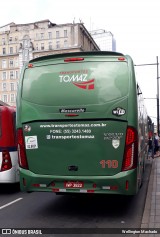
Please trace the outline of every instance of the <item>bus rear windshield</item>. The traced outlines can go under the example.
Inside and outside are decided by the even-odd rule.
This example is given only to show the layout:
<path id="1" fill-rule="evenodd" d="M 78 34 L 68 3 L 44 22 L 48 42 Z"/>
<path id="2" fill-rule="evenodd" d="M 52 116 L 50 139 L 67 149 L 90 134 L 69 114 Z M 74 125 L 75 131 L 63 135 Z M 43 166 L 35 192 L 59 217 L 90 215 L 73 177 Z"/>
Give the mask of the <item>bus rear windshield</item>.
<path id="1" fill-rule="evenodd" d="M 25 70 L 23 85 L 22 99 L 23 99 L 32 103 L 50 106 L 66 106 L 70 105 L 101 104 L 124 97 L 128 94 L 129 80 L 129 76 L 128 67 L 126 62 L 107 62 L 93 61 L 91 62 L 79 63 L 44 65 L 40 67 L 36 67 L 30 68 Z"/>

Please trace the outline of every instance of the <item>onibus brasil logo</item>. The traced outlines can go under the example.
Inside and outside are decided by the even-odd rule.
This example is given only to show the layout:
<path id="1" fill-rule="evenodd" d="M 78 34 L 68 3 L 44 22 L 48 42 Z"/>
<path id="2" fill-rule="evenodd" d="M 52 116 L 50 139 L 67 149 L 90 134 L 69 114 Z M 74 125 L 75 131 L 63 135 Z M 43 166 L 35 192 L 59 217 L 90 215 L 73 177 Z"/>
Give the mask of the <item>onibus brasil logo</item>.
<path id="1" fill-rule="evenodd" d="M 83 73 L 85 74 L 80 74 L 64 75 L 59 75 L 60 81 L 62 83 L 71 83 L 81 89 L 89 90 L 93 90 L 94 88 L 94 83 L 95 79 L 91 79 L 87 80 L 86 77 L 87 79 L 87 74 Z"/>

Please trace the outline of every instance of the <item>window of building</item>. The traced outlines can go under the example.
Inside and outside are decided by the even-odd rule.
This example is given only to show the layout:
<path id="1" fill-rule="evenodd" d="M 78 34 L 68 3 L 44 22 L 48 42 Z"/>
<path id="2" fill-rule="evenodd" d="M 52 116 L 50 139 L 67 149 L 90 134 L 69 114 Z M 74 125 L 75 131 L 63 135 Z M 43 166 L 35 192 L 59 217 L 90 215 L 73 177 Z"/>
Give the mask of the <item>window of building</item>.
<path id="1" fill-rule="evenodd" d="M 14 71 L 10 71 L 10 79 L 14 79 Z"/>
<path id="2" fill-rule="evenodd" d="M 7 78 L 7 72 L 2 72 L 2 80 L 6 80 Z"/>
<path id="3" fill-rule="evenodd" d="M 9 66 L 11 69 L 14 65 L 14 64 L 13 60 L 9 60 Z"/>
<path id="4" fill-rule="evenodd" d="M 2 54 L 5 55 L 6 53 L 6 48 L 3 48 L 2 50 Z"/>
<path id="5" fill-rule="evenodd" d="M 49 42 L 49 50 L 52 50 L 52 42 Z"/>
<path id="6" fill-rule="evenodd" d="M 7 89 L 7 83 L 2 83 L 2 91 L 6 91 Z"/>
<path id="7" fill-rule="evenodd" d="M 12 42 L 12 37 L 9 37 L 9 42 Z"/>
<path id="8" fill-rule="evenodd" d="M 56 38 L 59 38 L 60 36 L 60 35 L 59 31 L 56 31 Z"/>
<path id="9" fill-rule="evenodd" d="M 41 43 L 41 50 L 44 50 L 44 43 Z"/>
<path id="10" fill-rule="evenodd" d="M 10 54 L 13 54 L 13 47 L 10 47 Z"/>
<path id="11" fill-rule="evenodd" d="M 4 94 L 2 96 L 2 101 L 6 103 L 8 102 L 8 95 Z"/>
<path id="12" fill-rule="evenodd" d="M 68 47 L 68 41 L 66 40 L 64 40 L 64 46 L 65 48 Z"/>
<path id="13" fill-rule="evenodd" d="M 40 49 L 38 47 L 38 42 L 36 45 L 36 50 Z"/>
<path id="14" fill-rule="evenodd" d="M 52 32 L 48 32 L 48 38 L 51 39 L 52 39 Z"/>
<path id="15" fill-rule="evenodd" d="M 44 39 L 44 33 L 41 33 L 41 39 Z"/>
<path id="16" fill-rule="evenodd" d="M 19 76 L 19 75 L 18 71 L 15 71 L 15 74 L 17 80 Z"/>
<path id="17" fill-rule="evenodd" d="M 10 83 L 10 90 L 13 91 L 15 90 L 15 84 L 14 83 Z"/>
<path id="18" fill-rule="evenodd" d="M 60 48 L 60 41 L 56 41 L 56 47 L 57 49 Z"/>
<path id="19" fill-rule="evenodd" d="M 6 60 L 2 60 L 2 68 L 6 68 L 7 64 L 6 66 Z"/>
<path id="20" fill-rule="evenodd" d="M 10 102 L 15 102 L 15 94 L 10 94 Z"/>
<path id="21" fill-rule="evenodd" d="M 19 63 L 18 58 L 16 58 L 15 61 L 15 67 L 17 67 L 19 66 L 18 63 L 19 65 L 18 61 Z"/>
<path id="22" fill-rule="evenodd" d="M 67 30 L 64 30 L 64 37 L 67 37 Z"/>
<path id="23" fill-rule="evenodd" d="M 2 45 L 5 45 L 5 38 L 2 38 Z"/>

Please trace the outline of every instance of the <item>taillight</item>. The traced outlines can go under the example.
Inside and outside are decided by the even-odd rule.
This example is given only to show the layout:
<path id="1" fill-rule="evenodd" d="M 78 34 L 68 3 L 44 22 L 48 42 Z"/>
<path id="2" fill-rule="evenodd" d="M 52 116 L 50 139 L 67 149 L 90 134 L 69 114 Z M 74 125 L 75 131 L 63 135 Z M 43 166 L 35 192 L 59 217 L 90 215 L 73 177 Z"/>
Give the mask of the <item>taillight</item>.
<path id="1" fill-rule="evenodd" d="M 132 144 L 136 139 L 136 134 L 134 129 L 130 127 L 127 128 L 126 139 L 126 145 Z"/>
<path id="2" fill-rule="evenodd" d="M 32 68 L 33 66 L 33 64 L 28 64 L 28 68 Z"/>
<path id="3" fill-rule="evenodd" d="M 121 61 L 125 61 L 125 57 L 118 57 L 118 60 Z"/>
<path id="4" fill-rule="evenodd" d="M 76 57 L 78 58 L 68 58 L 64 59 L 64 62 L 69 62 L 82 61 L 85 59 L 81 57 Z"/>
<path id="5" fill-rule="evenodd" d="M 126 134 L 125 147 L 123 162 L 122 167 L 122 171 L 125 171 L 133 169 L 137 167 L 138 151 L 138 136 L 137 131 L 133 128 L 128 126 Z"/>
<path id="6" fill-rule="evenodd" d="M 18 152 L 19 166 L 25 169 L 28 169 L 28 165 L 25 149 L 25 145 L 23 136 L 23 132 L 22 129 L 18 129 L 17 132 L 18 148 Z"/>
<path id="7" fill-rule="evenodd" d="M 5 171 L 11 169 L 12 167 L 11 157 L 10 156 L 9 151 L 2 151 L 2 159 L 1 170 L 0 171 Z"/>

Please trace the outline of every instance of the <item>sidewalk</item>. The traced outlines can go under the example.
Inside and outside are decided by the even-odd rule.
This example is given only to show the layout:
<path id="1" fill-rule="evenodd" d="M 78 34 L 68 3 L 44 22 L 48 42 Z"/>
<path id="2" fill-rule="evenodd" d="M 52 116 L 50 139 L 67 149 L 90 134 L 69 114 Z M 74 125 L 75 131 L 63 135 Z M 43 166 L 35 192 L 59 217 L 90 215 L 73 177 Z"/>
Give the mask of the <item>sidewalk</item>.
<path id="1" fill-rule="evenodd" d="M 156 157 L 158 158 L 154 158 L 152 162 L 152 166 L 149 183 L 146 200 L 144 211 L 142 219 L 141 228 L 144 228 L 153 229 L 159 228 L 160 231 L 160 157 Z M 138 237 L 152 237 L 157 236 L 155 237 L 160 237 L 160 234 L 140 234 L 140 236 Z"/>

